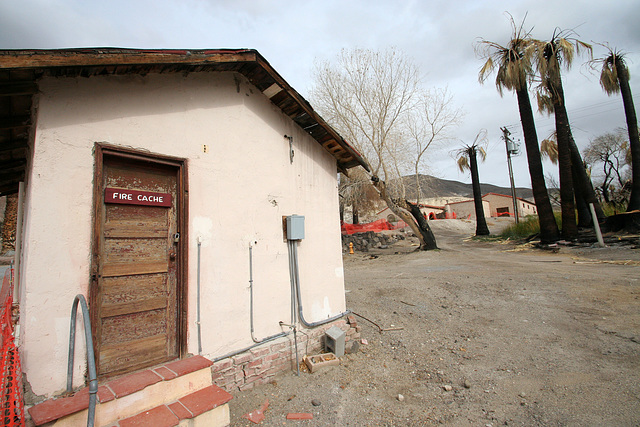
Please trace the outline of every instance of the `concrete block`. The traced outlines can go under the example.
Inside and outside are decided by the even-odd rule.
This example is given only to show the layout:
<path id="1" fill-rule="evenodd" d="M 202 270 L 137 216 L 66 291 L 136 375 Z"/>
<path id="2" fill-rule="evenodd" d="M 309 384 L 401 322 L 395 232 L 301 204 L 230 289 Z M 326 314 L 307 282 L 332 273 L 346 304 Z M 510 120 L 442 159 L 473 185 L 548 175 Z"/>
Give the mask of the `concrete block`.
<path id="1" fill-rule="evenodd" d="M 334 325 L 325 332 L 325 345 L 328 350 L 333 353 L 338 357 L 342 357 L 345 353 L 345 339 L 346 335 L 344 331 Z"/>

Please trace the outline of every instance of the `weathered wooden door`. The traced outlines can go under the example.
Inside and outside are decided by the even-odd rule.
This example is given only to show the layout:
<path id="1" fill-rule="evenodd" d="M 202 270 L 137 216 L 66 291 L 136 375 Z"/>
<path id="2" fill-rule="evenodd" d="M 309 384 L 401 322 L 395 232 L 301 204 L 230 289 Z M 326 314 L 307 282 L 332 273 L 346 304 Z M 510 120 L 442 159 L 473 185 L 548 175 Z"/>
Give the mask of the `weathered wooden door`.
<path id="1" fill-rule="evenodd" d="M 119 155 L 108 151 L 100 151 L 101 169 L 97 177 L 99 188 L 96 192 L 96 239 L 94 253 L 92 289 L 92 314 L 98 375 L 102 377 L 129 372 L 179 357 L 181 346 L 181 268 L 179 215 L 180 191 L 180 167 L 166 162 L 157 162 L 132 155 Z"/>

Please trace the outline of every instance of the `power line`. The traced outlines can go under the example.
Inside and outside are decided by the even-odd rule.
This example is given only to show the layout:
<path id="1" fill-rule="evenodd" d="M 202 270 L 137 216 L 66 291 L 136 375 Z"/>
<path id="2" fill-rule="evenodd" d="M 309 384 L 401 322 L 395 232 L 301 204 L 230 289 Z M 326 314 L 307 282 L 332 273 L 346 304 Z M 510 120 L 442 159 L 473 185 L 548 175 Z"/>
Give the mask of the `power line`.
<path id="1" fill-rule="evenodd" d="M 615 111 L 623 108 L 620 100 L 615 100 L 605 101 L 580 107 L 567 111 L 570 121 L 579 120 L 583 119 L 583 118 Z M 612 105 L 617 103 L 619 107 L 603 110 L 586 114 L 581 114 L 583 111 L 604 106 Z M 556 120 L 551 116 L 549 116 L 536 120 L 536 127 L 542 127 L 547 126 L 547 121 Z M 520 122 L 506 125 L 505 127 L 510 130 L 520 126 Z M 638 93 L 633 93 L 633 96 L 638 97 L 640 96 Z"/>

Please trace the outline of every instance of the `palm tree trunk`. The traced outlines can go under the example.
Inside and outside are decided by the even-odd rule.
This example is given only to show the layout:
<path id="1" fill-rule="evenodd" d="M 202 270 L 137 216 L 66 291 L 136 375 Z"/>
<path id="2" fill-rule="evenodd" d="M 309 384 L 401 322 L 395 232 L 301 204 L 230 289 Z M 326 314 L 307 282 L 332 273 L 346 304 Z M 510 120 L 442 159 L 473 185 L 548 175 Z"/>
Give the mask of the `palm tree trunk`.
<path id="1" fill-rule="evenodd" d="M 587 228 L 592 227 L 593 223 L 588 205 L 582 193 L 578 191 L 576 186 L 574 189 L 575 200 L 577 216 L 577 223 L 578 229 L 583 228 Z M 573 180 L 575 184 L 578 180 L 576 168 L 572 164 L 572 168 Z"/>
<path id="2" fill-rule="evenodd" d="M 532 189 L 538 213 L 540 228 L 540 238 L 542 243 L 551 243 L 558 240 L 559 233 L 551 205 L 544 178 L 543 170 L 534 119 L 528 92 L 526 87 L 516 91 L 523 130 L 524 137 Z"/>
<path id="3" fill-rule="evenodd" d="M 490 233 L 487 225 L 483 207 L 481 191 L 478 170 L 478 165 L 476 153 L 476 149 L 474 147 L 470 147 L 467 151 L 469 159 L 469 165 L 471 174 L 473 194 L 476 219 L 476 236 L 489 235 Z"/>
<path id="4" fill-rule="evenodd" d="M 578 206 L 578 222 L 580 227 L 591 227 L 593 224 L 591 214 L 587 204 L 593 203 L 598 220 L 603 221 L 606 217 L 596 194 L 591 180 L 589 176 L 579 151 L 573 137 L 570 132 L 570 148 L 571 152 L 572 168 L 574 179 L 574 190 L 576 197 L 576 202 Z M 584 206 L 578 202 L 579 198 L 584 200 Z"/>
<path id="5" fill-rule="evenodd" d="M 624 107 L 629 137 L 629 142 L 632 160 L 632 187 L 627 212 L 635 210 L 640 210 L 640 140 L 638 130 L 637 119 L 631 91 L 629 84 L 629 77 L 628 70 L 622 67 L 618 67 L 618 79 Z"/>
<path id="6" fill-rule="evenodd" d="M 575 215 L 575 210 L 571 155 L 569 137 L 570 131 L 568 117 L 564 103 L 564 94 L 560 77 L 558 76 L 555 82 L 549 84 L 551 94 L 552 92 L 555 119 L 558 153 L 562 223 L 562 238 L 571 240 L 577 238 L 578 233 Z"/>

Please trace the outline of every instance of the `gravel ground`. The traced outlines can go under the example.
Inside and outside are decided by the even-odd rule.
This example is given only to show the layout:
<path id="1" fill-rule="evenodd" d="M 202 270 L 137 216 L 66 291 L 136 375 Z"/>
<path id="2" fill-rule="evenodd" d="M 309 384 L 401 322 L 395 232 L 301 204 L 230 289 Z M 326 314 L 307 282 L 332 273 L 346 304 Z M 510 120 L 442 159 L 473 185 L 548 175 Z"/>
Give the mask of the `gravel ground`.
<path id="1" fill-rule="evenodd" d="M 270 402 L 261 425 L 356 426 L 413 426 L 437 424 L 468 426 L 529 425 L 552 426 L 640 426 L 640 248 L 630 245 L 596 248 L 587 246 L 561 247 L 558 252 L 545 251 L 524 245 L 494 243 L 471 240 L 476 224 L 459 220 L 431 221 L 441 250 L 414 253 L 415 241 L 408 238 L 388 249 L 344 256 L 347 308 L 385 328 L 402 328 L 383 332 L 371 323 L 358 317 L 367 345 L 361 345 L 358 352 L 341 357 L 341 364 L 312 373 L 283 373 L 274 382 L 249 391 L 235 393 L 231 405 L 231 426 L 254 425 L 241 416 Z M 312 413 L 314 418 L 306 421 L 286 421 L 287 413 Z M 494 232 L 505 224 L 493 222 L 488 225 Z"/>

